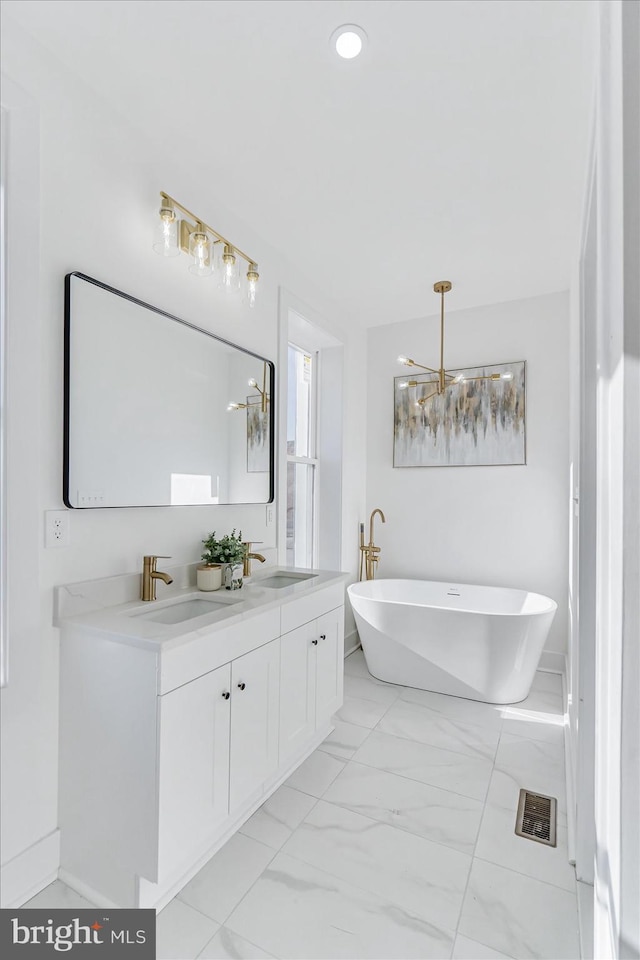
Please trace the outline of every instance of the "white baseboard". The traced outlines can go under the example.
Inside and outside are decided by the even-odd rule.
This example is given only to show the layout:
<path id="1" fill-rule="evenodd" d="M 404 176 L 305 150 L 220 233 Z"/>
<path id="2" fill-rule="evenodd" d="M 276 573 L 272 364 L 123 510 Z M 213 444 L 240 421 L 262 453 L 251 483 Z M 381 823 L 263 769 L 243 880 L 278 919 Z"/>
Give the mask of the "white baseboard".
<path id="1" fill-rule="evenodd" d="M 119 905 L 105 897 L 100 893 L 61 867 L 59 873 L 59 878 L 64 884 L 95 906 L 107 909 L 119 909 Z"/>
<path id="2" fill-rule="evenodd" d="M 360 642 L 357 630 L 353 630 L 352 632 L 345 636 L 344 645 L 344 654 L 345 658 L 348 656 L 360 647 Z"/>
<path id="3" fill-rule="evenodd" d="M 571 864 L 575 865 L 575 855 L 576 833 L 574 787 L 572 774 L 573 766 L 573 751 L 574 747 L 571 728 L 568 719 L 568 679 L 567 658 L 565 654 L 553 651 L 543 651 L 539 665 L 540 670 L 547 672 L 560 674 L 562 678 L 563 704 L 565 718 L 564 731 L 565 774 L 567 813 L 567 837 L 568 859 Z"/>
<path id="4" fill-rule="evenodd" d="M 57 829 L 0 867 L 1 904 L 2 908 L 12 908 L 19 907 L 57 879 L 60 861 L 60 833 Z"/>
<path id="5" fill-rule="evenodd" d="M 576 808 L 574 792 L 573 772 L 573 753 L 574 747 L 572 731 L 569 721 L 568 694 L 568 677 L 565 657 L 565 669 L 562 674 L 563 692 L 563 704 L 565 717 L 564 732 L 565 773 L 567 813 L 567 845 L 569 862 L 574 865 L 576 860 Z"/>
<path id="6" fill-rule="evenodd" d="M 565 654 L 553 651 L 548 651 L 544 650 L 541 656 L 538 669 L 547 672 L 566 674 L 566 659 Z"/>

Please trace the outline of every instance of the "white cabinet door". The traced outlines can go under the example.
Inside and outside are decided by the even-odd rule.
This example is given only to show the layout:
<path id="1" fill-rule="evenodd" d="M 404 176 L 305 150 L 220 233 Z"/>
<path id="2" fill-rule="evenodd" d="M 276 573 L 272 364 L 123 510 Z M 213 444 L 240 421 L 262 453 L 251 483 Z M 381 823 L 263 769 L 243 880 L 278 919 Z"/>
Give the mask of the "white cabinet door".
<path id="1" fill-rule="evenodd" d="M 231 746 L 230 775 L 230 808 L 232 812 L 251 796 L 276 769 L 278 764 L 279 708 L 279 640 L 275 640 L 232 661 L 231 689 Z"/>
<path id="2" fill-rule="evenodd" d="M 340 607 L 325 614 L 317 619 L 314 623 L 317 638 L 316 655 L 316 726 L 323 725 L 342 705 L 343 700 L 344 646 L 344 608 Z"/>
<path id="3" fill-rule="evenodd" d="M 313 735 L 316 727 L 315 716 L 315 692 L 316 652 L 319 641 L 316 622 L 312 621 L 282 636 L 280 640 L 280 688 L 279 761 L 280 765 L 301 751 Z"/>
<path id="4" fill-rule="evenodd" d="M 206 839 L 228 815 L 230 706 L 231 667 L 227 664 L 158 698 L 159 754 L 159 794 L 158 798 L 159 834 L 159 877 L 165 875 L 191 859 L 193 852 L 202 848 Z"/>

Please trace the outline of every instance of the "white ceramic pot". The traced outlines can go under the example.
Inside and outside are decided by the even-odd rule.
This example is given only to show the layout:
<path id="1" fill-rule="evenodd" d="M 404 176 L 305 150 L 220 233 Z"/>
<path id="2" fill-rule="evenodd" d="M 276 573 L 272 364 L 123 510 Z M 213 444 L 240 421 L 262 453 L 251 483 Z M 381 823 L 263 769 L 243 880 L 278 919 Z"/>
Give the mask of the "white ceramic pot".
<path id="1" fill-rule="evenodd" d="M 224 585 L 227 590 L 236 590 L 242 588 L 243 582 L 243 563 L 228 563 L 223 565 L 224 569 Z"/>
<path id="2" fill-rule="evenodd" d="M 202 565 L 198 567 L 196 571 L 197 577 L 197 588 L 202 591 L 214 591 L 220 589 L 222 585 L 222 565 L 218 564 L 212 565 Z"/>

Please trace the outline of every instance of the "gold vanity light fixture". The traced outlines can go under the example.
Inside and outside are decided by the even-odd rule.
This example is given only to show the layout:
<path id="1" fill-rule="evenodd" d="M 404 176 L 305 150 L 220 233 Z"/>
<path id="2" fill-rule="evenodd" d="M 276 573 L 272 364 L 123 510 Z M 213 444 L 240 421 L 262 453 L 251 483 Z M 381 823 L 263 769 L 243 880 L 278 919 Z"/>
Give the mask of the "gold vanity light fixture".
<path id="1" fill-rule="evenodd" d="M 218 277 L 219 286 L 230 291 L 239 290 L 241 285 L 240 261 L 244 261 L 246 268 L 244 279 L 244 296 L 250 308 L 255 305 L 259 276 L 257 263 L 208 224 L 199 218 L 168 194 L 161 191 L 160 222 L 157 226 L 153 246 L 154 251 L 163 257 L 174 257 L 185 251 L 192 259 L 188 271 L 197 276 L 211 276 L 214 272 Z"/>
<path id="2" fill-rule="evenodd" d="M 260 397 L 260 407 L 263 414 L 267 412 L 267 408 L 270 398 L 267 389 L 267 363 L 263 361 L 263 370 L 262 387 L 259 386 L 255 378 L 248 379 L 248 385 L 254 389 Z M 230 402 L 227 408 L 228 412 L 246 408 L 255 405 L 248 402 L 244 403 Z"/>
<path id="3" fill-rule="evenodd" d="M 416 400 L 416 404 L 421 406 L 434 397 L 444 394 L 447 389 L 460 383 L 483 380 L 513 380 L 513 373 L 509 372 L 467 377 L 462 372 L 455 375 L 446 371 L 444 364 L 444 341 L 445 309 L 444 302 L 445 294 L 452 289 L 451 281 L 439 281 L 434 284 L 434 292 L 440 294 L 441 299 L 440 312 L 440 365 L 438 369 L 422 365 L 405 356 L 398 356 L 398 362 L 409 367 L 417 368 L 433 375 L 425 380 L 408 380 L 397 384 L 400 389 L 414 388 L 424 385 L 433 385 L 434 389 L 430 392 Z"/>

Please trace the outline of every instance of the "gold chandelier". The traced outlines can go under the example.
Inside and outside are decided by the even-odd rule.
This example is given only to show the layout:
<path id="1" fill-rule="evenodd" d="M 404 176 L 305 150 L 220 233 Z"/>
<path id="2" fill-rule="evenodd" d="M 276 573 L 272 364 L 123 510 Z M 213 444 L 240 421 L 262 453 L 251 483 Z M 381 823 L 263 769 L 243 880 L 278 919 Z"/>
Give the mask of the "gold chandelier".
<path id="1" fill-rule="evenodd" d="M 244 295 L 249 306 L 254 307 L 259 276 L 257 263 L 213 228 L 166 193 L 161 191 L 160 222 L 157 227 L 153 247 L 154 251 L 164 257 L 178 256 L 182 250 L 193 259 L 188 269 L 193 275 L 204 277 L 217 274 L 219 287 L 232 292 L 240 290 L 241 282 L 239 259 L 245 261 L 247 266 L 244 282 Z M 177 210 L 184 216 L 178 219 Z"/>
<path id="2" fill-rule="evenodd" d="M 267 363 L 263 362 L 263 369 L 262 387 L 259 386 L 255 378 L 248 379 L 248 385 L 254 389 L 260 398 L 260 405 L 261 413 L 266 413 L 270 397 L 267 391 Z M 247 408 L 250 406 L 257 406 L 259 401 L 251 402 L 249 397 L 247 403 L 234 402 L 230 402 L 227 407 L 228 412 Z"/>
<path id="3" fill-rule="evenodd" d="M 424 385 L 434 385 L 434 390 L 415 401 L 419 405 L 423 405 L 433 397 L 443 395 L 448 388 L 461 383 L 484 380 L 513 380 L 513 373 L 509 372 L 477 376 L 466 376 L 460 372 L 455 375 L 447 371 L 444 366 L 444 342 L 445 308 L 444 304 L 445 294 L 452 289 L 451 281 L 439 281 L 434 284 L 434 292 L 440 294 L 441 299 L 440 314 L 440 365 L 437 369 L 422 365 L 405 356 L 398 356 L 398 362 L 409 367 L 419 368 L 434 376 L 421 381 L 413 380 L 404 381 L 398 384 L 399 389 L 413 388 Z"/>

